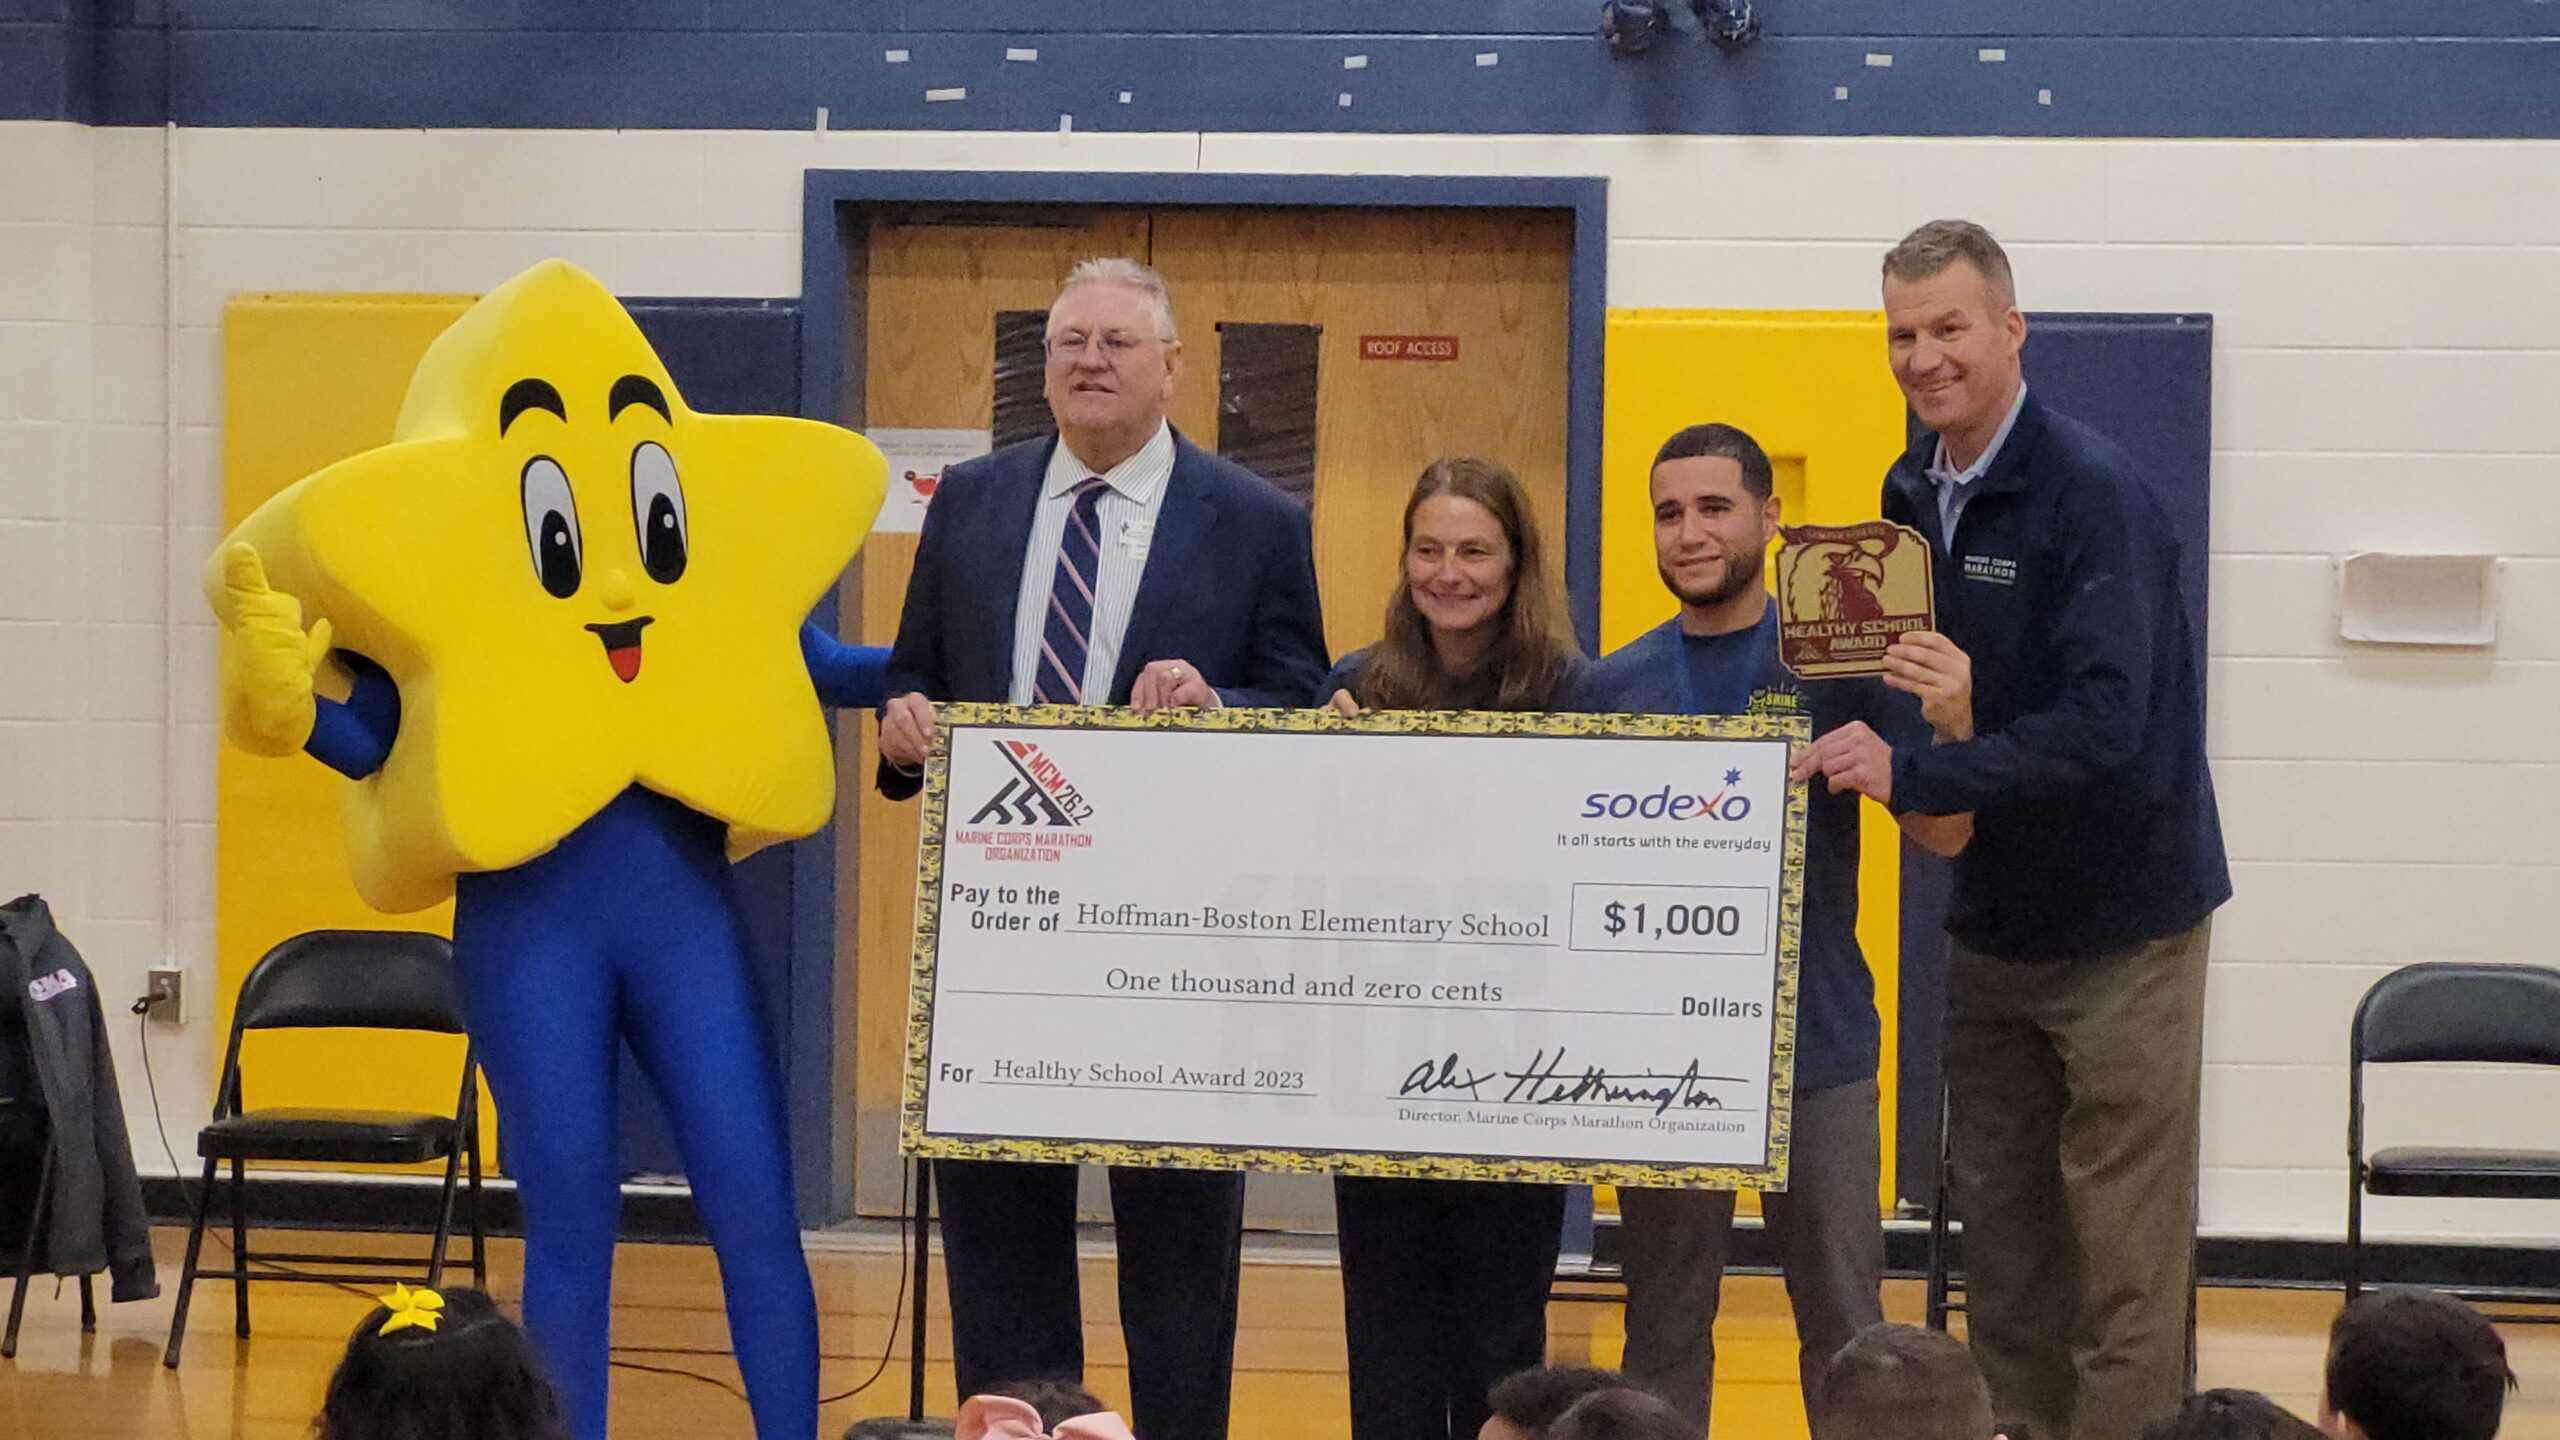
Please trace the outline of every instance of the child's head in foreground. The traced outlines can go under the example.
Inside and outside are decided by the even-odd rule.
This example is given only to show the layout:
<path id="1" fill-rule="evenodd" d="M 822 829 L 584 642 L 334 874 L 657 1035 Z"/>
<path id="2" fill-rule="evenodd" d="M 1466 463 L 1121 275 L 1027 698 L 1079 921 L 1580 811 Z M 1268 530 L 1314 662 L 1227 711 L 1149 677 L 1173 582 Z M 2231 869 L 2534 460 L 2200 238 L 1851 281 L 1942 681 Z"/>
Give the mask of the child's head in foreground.
<path id="1" fill-rule="evenodd" d="M 1625 1387 L 1626 1382 L 1618 1372 L 1590 1366 L 1541 1366 L 1519 1371 L 1498 1383 L 1487 1396 L 1490 1414 L 1479 1432 L 1478 1440 L 1543 1440 L 1553 1425 L 1580 1399 L 1599 1391 Z"/>
<path id="2" fill-rule="evenodd" d="M 994 1385 L 965 1401 L 956 1420 L 955 1440 L 1053 1440 L 1131 1440 L 1126 1423 L 1080 1383 L 1062 1378 L 1037 1378 Z"/>
<path id="3" fill-rule="evenodd" d="M 1650 1392 L 1621 1384 L 1584 1395 L 1543 1431 L 1542 1440 L 1699 1440 L 1699 1431 L 1667 1403 Z"/>
<path id="4" fill-rule="evenodd" d="M 2342 1309 L 2331 1327 L 2319 1428 L 2337 1440 L 2490 1440 L 2499 1430 L 2505 1396 L 2516 1385 L 2501 1338 L 2483 1315 L 2457 1299 L 2429 1291 L 2404 1289 L 2373 1292 Z"/>
<path id="5" fill-rule="evenodd" d="M 1861 1331 L 1825 1366 L 1811 1415 L 1814 1440 L 1991 1440 L 1997 1432 L 1987 1385 L 1967 1347 L 1943 1332 L 1887 1322 Z"/>
<path id="6" fill-rule="evenodd" d="M 2320 1440 L 2321 1432 L 2258 1391 L 2221 1387 L 2191 1395 L 2175 1416 L 2150 1432 L 2149 1440 Z"/>
<path id="7" fill-rule="evenodd" d="M 358 1325 L 333 1376 L 315 1428 L 321 1440 L 566 1440 L 568 1433 L 557 1398 L 525 1333 L 499 1311 L 488 1295 L 476 1289 L 412 1290 L 400 1287 Z"/>

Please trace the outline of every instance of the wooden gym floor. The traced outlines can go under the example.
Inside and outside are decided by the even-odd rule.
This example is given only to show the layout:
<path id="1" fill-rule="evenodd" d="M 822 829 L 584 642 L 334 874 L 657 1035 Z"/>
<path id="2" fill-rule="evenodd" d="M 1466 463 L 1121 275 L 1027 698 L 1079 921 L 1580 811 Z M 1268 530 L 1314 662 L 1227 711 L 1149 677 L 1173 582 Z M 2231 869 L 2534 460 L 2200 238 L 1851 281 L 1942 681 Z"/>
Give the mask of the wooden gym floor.
<path id="1" fill-rule="evenodd" d="M 103 1307 L 96 1335 L 79 1334 L 76 1290 L 42 1284 L 31 1294 L 19 1358 L 0 1364 L 0 1440 L 309 1440 L 311 1419 L 347 1334 L 371 1302 L 340 1290 L 291 1283 L 253 1286 L 255 1339 L 235 1341 L 228 1285 L 209 1282 L 198 1287 L 182 1369 L 160 1368 L 183 1232 L 158 1232 L 165 1296 L 151 1303 Z M 750 1433 L 727 1345 L 712 1252 L 699 1246 L 624 1245 L 619 1256 L 615 1315 L 617 1358 L 685 1374 L 614 1371 L 615 1434 L 625 1440 L 699 1440 Z M 1240 1440 L 1335 1440 L 1347 1432 L 1339 1283 L 1326 1253 L 1262 1250 L 1245 1268 L 1233 1433 Z M 2333 1293 L 2215 1289 L 2202 1298 L 2202 1384 L 2260 1388 L 2307 1417 L 2314 1403 Z M 1729 1282 L 1720 1333 L 1718 1432 L 1724 1436 L 1803 1437 L 1785 1299 L 1775 1279 L 1738 1276 Z M 899 1267 L 894 1238 L 816 1236 L 810 1248 L 822 1320 L 824 1394 L 848 1390 L 873 1372 L 890 1333 Z M 2515 1325 L 2504 1331 L 2523 1388 L 2510 1402 L 2504 1440 L 2560 1440 L 2560 1327 Z M 1108 1258 L 1087 1252 L 1089 1383 L 1108 1400 L 1126 1402 Z M 1623 1338 L 1615 1305 L 1560 1300 L 1551 1312 L 1552 1359 L 1614 1364 Z M 903 1412 L 906 1396 L 905 1325 L 897 1325 L 890 1366 L 867 1391 L 822 1410 L 825 1440 L 859 1417 Z M 504 1240 L 493 1245 L 492 1289 L 506 1302 L 517 1292 L 519 1248 Z M 1916 1282 L 1892 1282 L 1886 1300 L 1892 1318 L 1917 1321 L 1922 1299 Z M 954 1406 L 948 1365 L 930 1367 L 929 1405 L 946 1417 Z M 936 1278 L 934 1346 L 947 1344 Z"/>

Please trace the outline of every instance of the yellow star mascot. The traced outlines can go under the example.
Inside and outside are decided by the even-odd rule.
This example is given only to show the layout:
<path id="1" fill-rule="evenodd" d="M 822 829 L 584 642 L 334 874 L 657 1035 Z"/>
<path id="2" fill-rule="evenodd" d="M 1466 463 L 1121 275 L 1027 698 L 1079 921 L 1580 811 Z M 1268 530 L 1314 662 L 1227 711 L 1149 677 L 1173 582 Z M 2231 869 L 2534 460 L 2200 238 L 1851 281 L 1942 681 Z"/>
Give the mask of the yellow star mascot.
<path id="1" fill-rule="evenodd" d="M 412 379 L 391 443 L 307 476 L 249 515 L 208 566 L 207 592 L 225 628 L 221 693 L 226 733 L 256 754 L 306 752 L 348 776 L 346 815 L 358 888 L 378 909 L 411 912 L 453 897 L 456 968 L 473 1041 L 503 1116 L 526 1226 L 524 1312 L 580 1440 L 605 1437 L 610 1276 L 618 1218 L 616 1052 L 626 1042 L 664 1104 L 720 1263 L 735 1350 L 761 1440 L 807 1440 L 816 1432 L 817 1338 L 813 1292 L 798 1238 L 779 1068 L 760 1016 L 729 862 L 760 847 L 815 831 L 833 814 L 833 762 L 822 704 L 876 705 L 885 651 L 840 645 L 804 619 L 858 550 L 886 490 L 883 457 L 859 435 L 812 421 L 693 413 L 623 307 L 589 274 L 552 260 L 493 290 L 432 344 Z M 320 696 L 313 683 L 324 662 L 343 666 L 352 687 L 344 703 Z"/>

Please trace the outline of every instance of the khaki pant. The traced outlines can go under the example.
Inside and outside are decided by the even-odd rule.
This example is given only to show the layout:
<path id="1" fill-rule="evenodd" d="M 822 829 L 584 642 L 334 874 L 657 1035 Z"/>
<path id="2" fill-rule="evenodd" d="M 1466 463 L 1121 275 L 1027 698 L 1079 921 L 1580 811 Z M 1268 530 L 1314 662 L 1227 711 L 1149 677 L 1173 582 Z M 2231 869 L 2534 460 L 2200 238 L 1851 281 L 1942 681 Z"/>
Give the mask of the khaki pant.
<path id="1" fill-rule="evenodd" d="M 1795 1095 L 1788 1191 L 1762 1196 L 1767 1232 L 1781 1265 L 1799 1339 L 1799 1362 L 1808 1411 L 1820 1370 L 1854 1333 L 1883 1319 L 1879 1296 L 1884 1257 L 1879 1198 L 1878 1084 L 1870 1079 Z M 1618 1192 L 1627 1299 L 1623 1374 L 1670 1402 L 1703 1431 L 1708 1426 L 1714 1369 L 1713 1329 L 1735 1201 L 1730 1191 L 1621 1188 Z"/>
<path id="2" fill-rule="evenodd" d="M 1954 946 L 1950 974 L 1946 1056 L 1955 1212 L 1962 1221 L 1967 1334 L 2002 1419 L 2024 1421 L 2046 1440 L 2135 1440 L 2177 1410 L 2184 1394 L 2196 1194 L 2203 1001 L 2208 923 L 2109 957 L 2057 963 L 2013 963 Z"/>

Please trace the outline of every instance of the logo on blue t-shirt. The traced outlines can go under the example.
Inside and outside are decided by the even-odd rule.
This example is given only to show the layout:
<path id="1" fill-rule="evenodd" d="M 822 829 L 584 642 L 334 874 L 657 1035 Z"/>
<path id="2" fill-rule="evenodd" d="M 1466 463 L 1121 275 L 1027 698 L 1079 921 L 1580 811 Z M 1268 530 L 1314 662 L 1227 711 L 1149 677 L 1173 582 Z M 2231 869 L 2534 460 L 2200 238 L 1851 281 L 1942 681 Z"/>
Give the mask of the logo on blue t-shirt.
<path id="1" fill-rule="evenodd" d="M 1805 703 L 1801 692 L 1792 686 L 1763 685 L 1751 693 L 1743 713 L 1752 716 L 1772 715 L 1787 716 L 1802 715 L 1805 711 Z"/>

